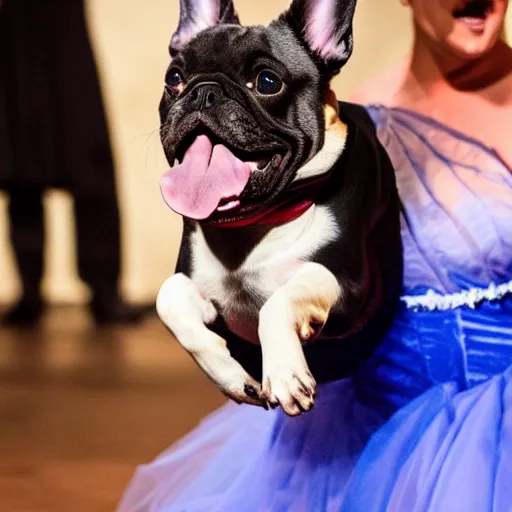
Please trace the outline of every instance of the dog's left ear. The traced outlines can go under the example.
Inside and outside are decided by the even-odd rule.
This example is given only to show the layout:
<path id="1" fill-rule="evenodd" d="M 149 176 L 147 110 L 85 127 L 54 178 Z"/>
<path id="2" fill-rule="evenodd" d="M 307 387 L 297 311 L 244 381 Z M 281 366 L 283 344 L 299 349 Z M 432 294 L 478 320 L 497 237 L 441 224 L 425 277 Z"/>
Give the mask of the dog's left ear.
<path id="1" fill-rule="evenodd" d="M 326 65 L 328 71 L 333 75 L 337 73 L 350 57 L 353 47 L 352 23 L 356 5 L 356 0 L 293 0 L 291 7 L 279 18 L 289 24 L 292 29 L 316 59 Z"/>
<path id="2" fill-rule="evenodd" d="M 240 24 L 234 8 L 232 0 L 180 0 L 180 15 L 178 27 L 171 40 L 170 48 L 171 56 L 173 56 L 180 51 L 195 37 L 202 31 L 221 23 Z"/>

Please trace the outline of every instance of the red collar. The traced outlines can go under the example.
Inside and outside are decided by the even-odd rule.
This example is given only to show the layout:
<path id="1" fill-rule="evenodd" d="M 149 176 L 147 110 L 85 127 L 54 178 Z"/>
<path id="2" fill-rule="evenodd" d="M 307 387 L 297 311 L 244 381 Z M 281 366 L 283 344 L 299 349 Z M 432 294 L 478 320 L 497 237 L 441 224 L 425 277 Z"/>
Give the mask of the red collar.
<path id="1" fill-rule="evenodd" d="M 251 225 L 267 225 L 271 224 L 278 225 L 293 221 L 304 213 L 313 205 L 320 190 L 330 176 L 330 172 L 319 178 L 312 180 L 306 180 L 298 184 L 291 193 L 291 197 L 282 201 L 276 205 L 254 216 L 237 220 L 215 223 L 215 227 L 224 228 L 236 228 Z"/>
<path id="2" fill-rule="evenodd" d="M 257 224 L 283 224 L 291 221 L 297 218 L 310 208 L 314 204 L 314 200 L 302 200 L 298 202 L 289 201 L 274 208 L 263 212 L 255 216 L 243 219 L 218 223 L 215 224 L 216 227 L 225 228 L 235 228 Z"/>

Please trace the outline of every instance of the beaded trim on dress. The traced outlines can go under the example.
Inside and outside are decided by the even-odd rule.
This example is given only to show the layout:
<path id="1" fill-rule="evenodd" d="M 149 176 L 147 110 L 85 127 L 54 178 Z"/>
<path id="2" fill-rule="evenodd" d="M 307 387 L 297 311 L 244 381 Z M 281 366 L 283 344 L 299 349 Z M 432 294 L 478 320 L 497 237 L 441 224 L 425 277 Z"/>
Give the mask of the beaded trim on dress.
<path id="1" fill-rule="evenodd" d="M 429 290 L 425 295 L 411 296 L 405 296 L 401 299 L 406 305 L 407 309 L 433 311 L 438 310 L 442 311 L 454 309 L 465 306 L 473 309 L 481 303 L 485 301 L 496 301 L 501 299 L 507 295 L 512 294 L 512 281 L 498 285 L 492 283 L 486 288 L 473 288 L 463 291 L 445 295 Z"/>

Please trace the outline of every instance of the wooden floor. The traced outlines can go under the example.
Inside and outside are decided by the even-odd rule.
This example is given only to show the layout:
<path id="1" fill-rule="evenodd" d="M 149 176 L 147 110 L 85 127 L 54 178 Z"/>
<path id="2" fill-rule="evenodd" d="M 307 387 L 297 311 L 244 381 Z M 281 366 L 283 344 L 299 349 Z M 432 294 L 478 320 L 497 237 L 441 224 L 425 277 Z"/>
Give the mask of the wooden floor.
<path id="1" fill-rule="evenodd" d="M 38 331 L 0 330 L 0 512 L 112 512 L 136 465 L 148 461 L 190 429 L 206 414 L 225 401 L 222 396 L 164 330 L 156 318 L 148 319 L 141 327 L 97 329 L 92 325 L 85 311 L 78 308 L 59 308 L 49 312 Z"/>

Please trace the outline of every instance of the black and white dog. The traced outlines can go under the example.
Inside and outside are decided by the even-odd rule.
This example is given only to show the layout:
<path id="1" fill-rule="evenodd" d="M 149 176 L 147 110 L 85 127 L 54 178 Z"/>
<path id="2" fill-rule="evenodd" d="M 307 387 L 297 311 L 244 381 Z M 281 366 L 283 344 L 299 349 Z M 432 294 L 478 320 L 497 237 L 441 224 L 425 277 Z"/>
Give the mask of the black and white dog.
<path id="1" fill-rule="evenodd" d="M 180 23 L 170 45 L 172 60 L 165 79 L 165 90 L 160 106 L 162 142 L 169 164 L 179 163 L 162 177 L 161 188 L 165 202 L 185 219 L 177 272 L 163 284 L 156 302 L 159 317 L 200 366 L 227 396 L 238 402 L 274 407 L 280 405 L 287 414 L 296 415 L 313 407 L 317 382 L 343 377 L 353 372 L 371 353 L 388 328 L 401 291 L 402 267 L 398 201 L 393 168 L 375 133 L 372 122 L 363 107 L 337 102 L 328 84 L 352 54 L 352 24 L 356 0 L 294 0 L 289 10 L 268 26 L 240 26 L 231 0 L 181 0 Z"/>

